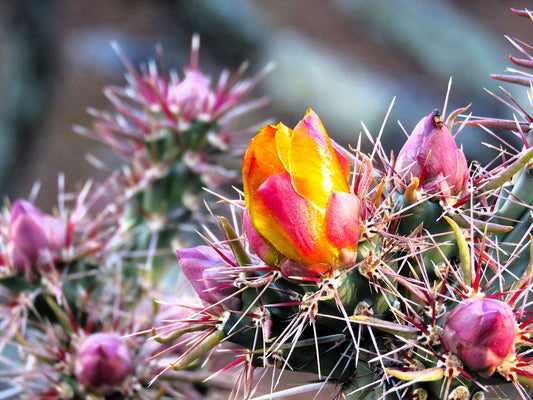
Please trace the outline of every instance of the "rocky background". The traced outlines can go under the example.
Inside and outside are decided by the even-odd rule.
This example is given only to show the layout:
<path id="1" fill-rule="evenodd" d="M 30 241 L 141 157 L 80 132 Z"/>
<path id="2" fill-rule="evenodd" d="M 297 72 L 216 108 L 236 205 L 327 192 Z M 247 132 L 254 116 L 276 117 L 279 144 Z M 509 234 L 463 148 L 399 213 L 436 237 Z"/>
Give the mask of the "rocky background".
<path id="1" fill-rule="evenodd" d="M 509 116 L 483 88 L 498 92 L 499 83 L 488 78 L 488 73 L 502 73 L 509 64 L 507 55 L 516 53 L 503 35 L 528 40 L 533 32 L 533 24 L 526 19 L 513 16 L 509 8 L 526 8 L 529 1 L 467 1 L 303 0 L 158 0 L 3 0 L 0 4 L 0 192 L 9 198 L 26 197 L 37 179 L 42 183 L 39 202 L 45 208 L 56 203 L 57 173 L 65 171 L 68 188 L 75 188 L 96 171 L 85 159 L 88 152 L 112 165 L 120 163 L 101 145 L 74 133 L 71 127 L 76 124 L 90 127 L 93 121 L 86 111 L 88 107 L 112 110 L 102 91 L 107 84 L 123 85 L 125 70 L 109 43 L 116 39 L 135 66 L 155 56 L 155 44 L 162 44 L 168 67 L 182 71 L 189 61 L 191 35 L 196 32 L 201 35 L 200 66 L 216 79 L 221 68 L 235 69 L 245 60 L 250 61 L 250 75 L 256 72 L 272 59 L 278 66 L 255 92 L 266 93 L 272 98 L 269 108 L 258 113 L 258 121 L 271 116 L 292 127 L 310 106 L 320 115 L 330 136 L 343 143 L 355 144 L 362 129 L 361 120 L 376 136 L 392 98 L 397 99 L 385 131 L 390 149 L 398 148 L 405 139 L 397 120 L 410 132 L 418 120 L 436 107 L 442 107 L 449 78 L 454 76 L 449 110 L 472 103 L 471 111 L 476 115 Z M 476 130 L 463 132 L 459 138 L 470 158 L 490 158 L 491 153 L 478 144 L 490 138 Z"/>

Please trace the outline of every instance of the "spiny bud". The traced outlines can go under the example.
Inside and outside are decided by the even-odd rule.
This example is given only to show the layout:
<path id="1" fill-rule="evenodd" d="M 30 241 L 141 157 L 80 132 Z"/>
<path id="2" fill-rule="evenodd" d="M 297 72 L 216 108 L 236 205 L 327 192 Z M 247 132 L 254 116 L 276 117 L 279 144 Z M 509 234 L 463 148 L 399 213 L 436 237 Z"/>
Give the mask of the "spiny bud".
<path id="1" fill-rule="evenodd" d="M 487 377 L 493 374 L 496 368 L 514 353 L 514 345 L 517 329 L 514 314 L 510 306 L 499 300 L 484 298 L 474 298 L 466 300 L 444 316 L 444 330 L 442 338 L 443 345 L 451 352 L 457 355 L 470 370 L 477 371 L 483 376 Z"/>
<path id="2" fill-rule="evenodd" d="M 412 178 L 419 179 L 421 188 L 429 194 L 438 194 L 442 196 L 457 196 L 464 188 L 468 179 L 468 166 L 463 152 L 456 146 L 455 141 L 438 110 L 425 117 L 417 124 L 409 138 L 400 151 L 396 164 L 396 170 L 402 178 L 405 187 L 411 183 Z"/>
<path id="3" fill-rule="evenodd" d="M 40 270 L 48 268 L 50 264 L 59 260 L 61 256 L 61 251 L 66 245 L 66 225 L 58 219 L 43 213 L 28 201 L 18 200 L 13 205 L 10 215 L 7 243 L 7 258 L 12 267 L 19 273 L 25 275 L 28 280 L 35 281 Z"/>
<path id="4" fill-rule="evenodd" d="M 75 362 L 75 375 L 82 389 L 102 395 L 108 395 L 119 387 L 133 371 L 134 367 L 133 362 L 133 356 L 130 350 L 124 341 L 118 335 L 111 333 L 98 333 L 89 336 L 82 342 L 78 349 Z"/>

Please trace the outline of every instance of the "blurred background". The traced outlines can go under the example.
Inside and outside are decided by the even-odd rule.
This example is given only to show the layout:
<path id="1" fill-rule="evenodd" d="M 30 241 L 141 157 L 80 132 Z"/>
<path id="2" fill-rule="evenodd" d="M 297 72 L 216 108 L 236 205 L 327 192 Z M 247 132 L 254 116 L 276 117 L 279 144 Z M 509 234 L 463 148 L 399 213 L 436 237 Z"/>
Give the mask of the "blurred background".
<path id="1" fill-rule="evenodd" d="M 109 43 L 116 39 L 135 66 L 155 57 L 155 44 L 162 44 L 168 67 L 181 71 L 189 64 L 191 38 L 194 32 L 201 35 L 200 68 L 216 79 L 223 68 L 234 70 L 244 61 L 250 61 L 249 75 L 256 73 L 270 60 L 278 66 L 254 92 L 258 96 L 266 93 L 272 99 L 269 107 L 256 113 L 258 122 L 269 118 L 293 127 L 310 106 L 319 114 L 330 136 L 344 144 L 355 144 L 362 129 L 361 120 L 376 137 L 391 100 L 397 98 L 385 132 L 385 148 L 398 150 L 405 138 L 397 120 L 410 132 L 418 120 L 443 104 L 449 79 L 454 76 L 448 111 L 470 104 L 474 115 L 509 117 L 509 112 L 482 89 L 498 92 L 499 83 L 490 79 L 488 73 L 503 73 L 509 64 L 507 55 L 517 53 L 503 35 L 531 42 L 533 23 L 510 13 L 509 8 L 525 8 L 530 1 L 486 0 L 482 1 L 350 0 L 158 0 L 2 0 L 0 6 L 0 192 L 11 199 L 27 196 L 36 180 L 43 182 L 38 204 L 46 208 L 56 203 L 57 174 L 64 170 L 70 189 L 82 184 L 95 170 L 84 158 L 88 152 L 113 164 L 115 156 L 99 144 L 72 132 L 72 125 L 92 126 L 93 120 L 85 111 L 89 107 L 104 110 L 113 110 L 101 91 L 108 84 L 124 86 L 124 68 Z M 487 160 L 492 156 L 479 143 L 490 138 L 479 130 L 461 132 L 457 140 L 463 144 L 468 157 Z M 511 88 L 520 97 L 526 92 Z"/>

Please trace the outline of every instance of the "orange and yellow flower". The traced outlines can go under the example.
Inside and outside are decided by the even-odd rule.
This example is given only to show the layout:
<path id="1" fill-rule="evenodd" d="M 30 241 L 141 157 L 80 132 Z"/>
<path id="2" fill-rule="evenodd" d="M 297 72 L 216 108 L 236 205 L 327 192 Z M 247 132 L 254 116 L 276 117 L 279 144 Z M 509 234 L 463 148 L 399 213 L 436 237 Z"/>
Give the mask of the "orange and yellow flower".
<path id="1" fill-rule="evenodd" d="M 267 264 L 278 266 L 286 276 L 317 276 L 331 269 L 342 269 L 355 262 L 359 235 L 359 225 L 361 201 L 352 191 L 349 184 L 350 172 L 349 162 L 333 145 L 316 113 L 309 110 L 293 131 L 281 123 L 264 127 L 252 141 L 244 156 L 243 169 L 244 190 L 247 209 L 245 216 L 245 231 L 253 249 Z"/>

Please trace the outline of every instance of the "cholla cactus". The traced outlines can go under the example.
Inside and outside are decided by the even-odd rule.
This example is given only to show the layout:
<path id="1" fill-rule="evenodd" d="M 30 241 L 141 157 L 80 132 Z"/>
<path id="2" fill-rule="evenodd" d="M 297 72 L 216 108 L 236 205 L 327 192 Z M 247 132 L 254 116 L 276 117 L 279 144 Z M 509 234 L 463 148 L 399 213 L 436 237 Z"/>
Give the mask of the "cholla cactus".
<path id="1" fill-rule="evenodd" d="M 517 105 L 526 123 L 467 116 L 455 126 L 454 121 L 467 107 L 444 116 L 438 109 L 423 117 L 396 158 L 388 159 L 378 141 L 371 156 L 345 150 L 331 142 L 317 115 L 311 109 L 293 130 L 282 124 L 265 126 L 252 141 L 243 159 L 244 201 L 224 199 L 233 208 L 234 224 L 221 217 L 218 222 L 222 238 L 210 233 L 209 245 L 179 252 L 179 258 L 193 286 L 206 305 L 195 317 L 175 327 L 175 335 L 196 330 L 198 339 L 193 348 L 169 366 L 179 371 L 205 351 L 211 351 L 220 342 L 233 342 L 243 347 L 232 364 L 244 366 L 233 395 L 264 400 L 307 391 L 315 392 L 330 384 L 338 388 L 338 398 L 357 399 L 403 398 L 476 399 L 501 397 L 507 382 L 525 400 L 532 383 L 530 293 L 533 274 L 533 254 L 529 238 L 532 216 L 530 127 L 533 117 Z M 461 149 L 456 145 L 451 131 L 468 124 L 511 129 L 523 139 L 523 149 L 511 155 L 503 152 L 491 167 L 469 166 Z M 270 395 L 259 395 L 251 377 L 253 367 L 316 373 L 318 381 L 290 389 L 280 390 L 275 379 Z M 512 41 L 528 60 L 510 59 L 521 67 L 532 68 L 529 46 Z M 531 77 L 525 73 L 521 77 L 499 76 L 500 80 L 531 84 Z"/>
<path id="2" fill-rule="evenodd" d="M 117 114 L 99 113 L 94 132 L 78 128 L 81 132 L 99 138 L 127 159 L 128 164 L 99 184 L 87 183 L 78 194 L 64 193 L 62 176 L 57 209 L 50 215 L 39 210 L 32 195 L 30 200 L 18 200 L 4 208 L 0 226 L 1 260 L 0 299 L 0 351 L 8 368 L 0 369 L 1 398 L 62 399 L 100 398 L 111 399 L 202 399 L 211 387 L 227 390 L 225 379 L 214 380 L 207 386 L 201 382 L 212 372 L 198 370 L 198 365 L 191 365 L 188 371 L 174 373 L 171 382 L 154 379 L 167 364 L 166 360 L 187 352 L 186 347 L 170 345 L 157 326 L 183 318 L 186 314 L 164 304 L 183 300 L 189 303 L 187 310 L 194 306 L 187 291 L 173 275 L 164 275 L 169 260 L 177 264 L 170 244 L 187 222 L 194 226 L 195 210 L 190 209 L 202 195 L 202 186 L 216 189 L 221 183 L 238 182 L 236 173 L 223 167 L 224 159 L 240 154 L 238 140 L 248 130 L 233 124 L 234 118 L 266 103 L 264 98 L 243 104 L 242 99 L 267 71 L 268 67 L 251 80 L 241 80 L 244 67 L 235 77 L 223 72 L 216 87 L 212 88 L 209 79 L 198 70 L 198 38 L 194 37 L 190 67 L 181 81 L 174 72 L 167 76 L 162 65 L 152 64 L 139 74 L 118 49 L 130 74 L 128 88 L 109 88 L 106 93 L 117 108 Z"/>
<path id="3" fill-rule="evenodd" d="M 222 72 L 216 84 L 212 83 L 210 78 L 199 70 L 199 36 L 193 36 L 190 64 L 181 79 L 176 71 L 166 72 L 161 53 L 158 62 L 151 61 L 138 72 L 115 42 L 114 47 L 128 71 L 126 87 L 107 87 L 104 92 L 115 108 L 115 114 L 89 110 L 96 118 L 93 130 L 76 127 L 78 132 L 105 143 L 127 160 L 117 181 L 116 195 L 126 203 L 122 220 L 123 230 L 135 230 L 134 251 L 148 250 L 152 259 L 152 279 L 161 279 L 169 265 L 175 262 L 175 255 L 170 250 L 172 241 L 190 242 L 190 237 L 183 234 L 197 228 L 193 221 L 204 221 L 201 204 L 205 193 L 204 188 L 217 189 L 224 184 L 240 184 L 240 176 L 226 164 L 241 156 L 245 146 L 240 140 L 249 134 L 251 128 L 233 123 L 239 117 L 265 105 L 268 100 L 264 97 L 246 102 L 242 101 L 272 67 L 268 65 L 251 79 L 242 79 L 247 67 L 245 63 L 233 77 L 226 71 Z"/>
<path id="4" fill-rule="evenodd" d="M 217 217 L 218 235 L 206 226 L 206 245 L 175 250 L 172 239 L 183 237 L 187 223 L 198 223 L 201 188 L 224 190 L 223 185 L 240 181 L 240 174 L 224 168 L 225 160 L 241 154 L 235 140 L 248 130 L 233 131 L 235 117 L 265 103 L 263 99 L 241 104 L 241 100 L 266 70 L 250 80 L 233 80 L 224 72 L 214 89 L 198 68 L 198 39 L 194 37 L 191 64 L 181 79 L 152 62 L 138 72 L 118 49 L 129 74 L 127 87 L 105 90 L 116 109 L 115 114 L 93 111 L 98 119 L 93 130 L 77 129 L 107 144 L 127 159 L 124 166 L 99 185 L 87 184 L 77 196 L 60 192 L 58 207 L 51 215 L 38 210 L 33 197 L 6 205 L 0 223 L 1 259 L 0 302 L 0 347 L 6 368 L 0 370 L 3 387 L 0 398 L 57 399 L 202 399 L 226 389 L 230 398 L 265 399 L 306 392 L 320 393 L 326 385 L 336 390 L 338 399 L 481 399 L 501 396 L 510 389 L 526 400 L 533 381 L 530 296 L 533 275 L 531 169 L 531 113 L 511 98 L 523 122 L 462 115 L 466 110 L 426 112 L 397 156 L 388 158 L 378 140 L 369 156 L 356 149 L 344 149 L 329 138 L 317 114 L 310 109 L 293 130 L 281 123 L 262 127 L 243 155 L 243 190 L 234 201 L 220 194 L 233 219 Z M 523 141 L 523 149 L 504 151 L 488 166 L 468 163 L 453 137 L 465 125 L 513 130 Z M 291 370 L 316 374 L 313 382 L 283 389 L 279 377 Z M 530 45 L 511 41 L 527 59 L 510 59 L 523 68 L 533 68 Z M 531 74 L 495 76 L 502 81 L 531 85 Z M 177 260 L 190 283 L 182 285 L 167 265 Z M 272 369 L 271 393 L 259 393 L 259 384 Z"/>

